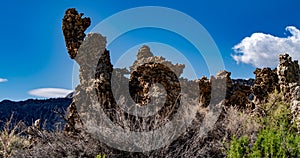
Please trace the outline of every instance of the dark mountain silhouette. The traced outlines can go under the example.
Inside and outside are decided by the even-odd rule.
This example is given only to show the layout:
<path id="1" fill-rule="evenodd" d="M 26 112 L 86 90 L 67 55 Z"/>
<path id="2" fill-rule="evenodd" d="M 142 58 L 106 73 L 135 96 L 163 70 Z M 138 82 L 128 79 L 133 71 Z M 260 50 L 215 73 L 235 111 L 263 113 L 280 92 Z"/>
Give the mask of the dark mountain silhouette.
<path id="1" fill-rule="evenodd" d="M 0 102 L 0 129 L 2 129 L 5 122 L 13 115 L 13 122 L 17 122 L 22 120 L 26 125 L 30 126 L 36 120 L 41 118 L 42 124 L 45 123 L 45 128 L 48 130 L 55 130 L 57 126 L 57 128 L 61 128 L 65 125 L 65 121 L 63 117 L 61 116 L 64 116 L 66 111 L 72 100 L 71 98 L 52 98 L 50 99 L 41 100 L 35 99 L 29 99 L 25 101 L 19 101 L 17 102 L 8 100 L 4 100 Z"/>

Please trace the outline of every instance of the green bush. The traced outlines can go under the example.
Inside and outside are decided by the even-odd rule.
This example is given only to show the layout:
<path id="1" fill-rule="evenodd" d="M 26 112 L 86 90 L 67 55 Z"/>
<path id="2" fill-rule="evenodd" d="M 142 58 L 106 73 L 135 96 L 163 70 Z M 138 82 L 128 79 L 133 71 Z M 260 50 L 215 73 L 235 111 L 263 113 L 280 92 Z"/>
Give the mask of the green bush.
<path id="1" fill-rule="evenodd" d="M 253 157 L 295 157 L 299 156 L 299 146 L 300 138 L 298 134 L 289 132 L 289 131 L 267 129 L 261 131 L 252 149 L 252 153 L 248 156 Z"/>
<path id="2" fill-rule="evenodd" d="M 296 125 L 291 123 L 291 118 L 288 104 L 280 100 L 275 99 L 264 105 L 263 106 L 266 115 L 262 117 L 258 117 L 262 126 L 252 147 L 250 147 L 249 139 L 247 135 L 241 137 L 237 139 L 234 135 L 230 143 L 230 147 L 227 152 L 227 156 L 231 158 L 250 157 L 248 158 L 265 157 L 296 157 L 300 155 L 300 136 L 297 132 Z"/>
<path id="3" fill-rule="evenodd" d="M 260 132 L 256 141 L 251 149 L 249 149 L 249 140 L 247 136 L 243 136 L 238 139 L 234 137 L 233 138 L 231 142 L 230 148 L 227 153 L 228 158 L 236 158 L 247 157 L 251 158 L 264 157 L 278 157 L 282 158 L 287 157 L 296 157 L 300 155 L 300 136 L 296 133 L 292 133 L 286 130 L 284 131 L 268 129 L 265 129 Z"/>
<path id="4" fill-rule="evenodd" d="M 103 154 L 99 154 L 95 157 L 98 158 L 105 158 L 105 155 Z"/>
<path id="5" fill-rule="evenodd" d="M 230 148 L 230 149 L 227 154 L 227 157 L 232 158 L 237 158 L 244 157 L 244 155 L 248 155 L 249 151 L 249 140 L 247 136 L 242 136 L 242 137 L 238 139 L 237 139 L 234 135 L 231 143 Z"/>

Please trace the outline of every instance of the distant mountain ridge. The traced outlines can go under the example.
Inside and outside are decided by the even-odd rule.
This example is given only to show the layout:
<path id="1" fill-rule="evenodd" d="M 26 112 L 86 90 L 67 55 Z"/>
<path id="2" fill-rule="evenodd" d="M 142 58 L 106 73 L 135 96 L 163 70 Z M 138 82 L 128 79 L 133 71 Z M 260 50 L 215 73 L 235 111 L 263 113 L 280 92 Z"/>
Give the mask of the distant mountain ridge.
<path id="1" fill-rule="evenodd" d="M 17 122 L 22 120 L 26 125 L 30 126 L 36 120 L 41 118 L 42 124 L 45 123 L 45 128 L 48 130 L 54 130 L 58 128 L 62 129 L 66 122 L 62 116 L 64 116 L 66 111 L 68 107 L 72 101 L 72 98 L 66 98 L 68 97 L 65 98 L 54 98 L 42 100 L 34 99 L 30 99 L 23 101 L 19 101 L 17 102 L 8 100 L 4 100 L 0 102 L 0 131 L 3 127 L 5 122 L 13 115 L 13 122 Z"/>

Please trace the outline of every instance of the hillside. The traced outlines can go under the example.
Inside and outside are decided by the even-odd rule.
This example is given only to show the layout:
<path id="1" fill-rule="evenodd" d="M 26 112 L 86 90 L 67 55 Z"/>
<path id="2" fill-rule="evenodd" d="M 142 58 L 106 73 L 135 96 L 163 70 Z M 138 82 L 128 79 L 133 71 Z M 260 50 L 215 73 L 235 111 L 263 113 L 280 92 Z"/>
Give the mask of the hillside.
<path id="1" fill-rule="evenodd" d="M 65 113 L 72 100 L 73 99 L 67 98 L 59 98 L 55 99 L 54 98 L 50 99 L 39 100 L 35 99 L 30 99 L 23 101 L 16 102 L 7 100 L 4 100 L 0 102 L 0 129 L 3 129 L 3 126 L 5 122 L 9 120 L 12 115 L 13 117 L 13 121 L 16 122 L 23 121 L 27 126 L 31 126 L 34 121 L 38 119 L 41 119 L 42 123 L 45 123 L 46 127 L 44 127 L 48 130 L 55 130 L 56 127 L 62 129 L 65 124 L 65 120 L 59 114 L 65 115 Z"/>

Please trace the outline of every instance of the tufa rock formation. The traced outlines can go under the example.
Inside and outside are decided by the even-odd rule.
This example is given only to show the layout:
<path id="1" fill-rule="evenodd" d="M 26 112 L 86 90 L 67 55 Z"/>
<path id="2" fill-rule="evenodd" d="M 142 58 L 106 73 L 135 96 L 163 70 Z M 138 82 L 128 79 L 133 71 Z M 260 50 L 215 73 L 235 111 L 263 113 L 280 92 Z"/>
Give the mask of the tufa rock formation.
<path id="1" fill-rule="evenodd" d="M 284 54 L 279 56 L 279 63 L 277 67 L 278 83 L 280 85 L 280 89 L 281 91 L 284 95 L 284 99 L 288 101 L 290 101 L 293 97 L 293 92 L 296 86 L 299 85 L 299 65 L 297 60 L 293 61 L 292 62 L 292 58 L 287 54 Z"/>
<path id="2" fill-rule="evenodd" d="M 62 20 L 62 28 L 65 40 L 66 45 L 70 58 L 73 59 L 76 57 L 78 50 L 84 39 L 86 35 L 85 35 L 84 31 L 89 27 L 91 23 L 90 18 L 82 18 L 83 14 L 83 13 L 78 14 L 78 13 L 75 8 L 71 8 L 66 10 L 65 14 Z M 77 133 L 75 132 L 79 132 L 75 130 L 75 125 L 82 124 L 81 119 L 80 121 L 79 117 L 74 100 L 69 107 L 68 109 L 68 113 L 66 117 L 67 119 L 67 123 L 65 127 L 65 131 L 70 132 Z"/>
<path id="3" fill-rule="evenodd" d="M 137 69 L 140 66 L 146 63 L 159 63 L 164 65 L 174 72 L 176 76 L 178 76 L 179 77 L 183 72 L 184 67 L 185 69 L 185 65 L 181 64 L 173 64 L 169 61 L 167 61 L 164 57 L 158 56 L 154 56 L 150 50 L 149 46 L 143 45 L 139 50 L 137 54 L 137 58 L 134 62 L 132 66 L 130 68 L 130 73 L 131 73 Z"/>
<path id="4" fill-rule="evenodd" d="M 254 72 L 255 76 L 255 80 L 252 89 L 255 96 L 254 101 L 256 104 L 263 103 L 267 102 L 268 96 L 268 94 L 275 92 L 273 91 L 282 92 L 284 95 L 283 99 L 287 101 L 291 101 L 293 97 L 293 92 L 296 86 L 299 85 L 299 66 L 298 61 L 292 61 L 292 58 L 287 54 L 282 54 L 284 55 L 279 55 L 279 63 L 276 69 L 271 70 L 271 68 L 265 68 L 261 69 L 257 68 Z"/>
<path id="5" fill-rule="evenodd" d="M 267 68 L 261 69 L 257 68 L 254 72 L 256 76 L 252 89 L 254 94 L 254 103 L 257 105 L 264 103 L 268 101 L 268 94 L 276 92 L 280 92 L 284 95 L 282 99 L 290 103 L 290 108 L 292 116 L 293 116 L 292 121 L 297 123 L 298 131 L 300 131 L 300 94 L 299 75 L 300 71 L 299 69 L 299 65 L 297 60 L 293 61 L 291 57 L 287 54 L 280 54 L 279 57 L 279 63 L 277 68 L 273 69 Z"/>
<path id="6" fill-rule="evenodd" d="M 62 28 L 65 39 L 66 46 L 71 59 L 74 59 L 76 56 L 77 52 L 85 37 L 85 30 L 89 27 L 91 23 L 90 18 L 82 18 L 83 14 L 83 13 L 78 14 L 78 12 L 74 9 L 76 8 L 71 8 L 67 10 L 66 10 L 64 18 L 63 16 L 62 24 Z"/>
<path id="7" fill-rule="evenodd" d="M 182 73 L 185 66 L 181 64 L 173 64 L 162 57 L 158 56 L 154 56 L 149 47 L 144 45 L 139 49 L 136 60 L 130 68 L 130 71 L 123 69 L 114 69 L 110 61 L 110 56 L 109 51 L 105 49 L 106 39 L 98 34 L 90 34 L 86 39 L 93 41 L 90 43 L 83 44 L 83 40 L 85 36 L 84 31 L 90 24 L 89 18 L 81 18 L 83 14 L 78 14 L 75 9 L 68 9 L 63 20 L 63 30 L 67 48 L 71 58 L 76 60 L 80 66 L 80 85 L 76 89 L 75 96 L 72 103 L 69 108 L 69 113 L 67 117 L 68 122 L 65 128 L 66 132 L 78 132 L 76 125 L 81 123 L 75 104 L 79 95 L 86 95 L 96 90 L 97 97 L 101 107 L 109 118 L 114 122 L 118 122 L 123 127 L 128 125 L 122 124 L 119 119 L 124 116 L 126 119 L 132 121 L 129 124 L 130 130 L 141 131 L 134 126 L 136 120 L 141 121 L 141 118 L 126 112 L 117 105 L 122 104 L 137 104 L 142 107 L 150 103 L 153 99 L 153 95 L 166 98 L 164 105 L 155 115 L 142 120 L 149 120 L 157 118 L 164 119 L 171 116 L 172 113 L 176 113 L 176 108 L 180 102 L 179 98 L 183 90 L 195 98 L 198 98 L 201 106 L 207 107 L 211 104 L 217 104 L 223 100 L 226 107 L 233 106 L 251 111 L 258 105 L 267 102 L 269 94 L 275 92 L 283 92 L 285 100 L 292 102 L 291 110 L 292 110 L 295 120 L 299 120 L 299 100 L 297 96 L 299 89 L 299 66 L 297 61 L 293 61 L 287 54 L 279 56 L 279 66 L 275 69 L 266 68 L 260 69 L 258 68 L 254 71 L 255 79 L 243 80 L 242 79 L 234 80 L 230 78 L 231 73 L 226 71 L 222 71 L 209 79 L 204 77 L 195 81 L 179 78 Z M 129 87 L 128 95 L 122 92 L 123 87 Z M 93 44 L 101 45 L 101 49 L 94 50 Z M 159 91 L 162 85 L 167 94 Z M 98 58 L 92 53 L 102 52 Z M 86 107 L 91 103 L 84 103 L 79 107 Z M 126 74 L 131 74 L 129 79 L 124 76 Z M 195 83 L 199 86 L 188 86 Z M 150 125 L 149 130 L 155 128 Z M 221 90 L 226 88 L 226 92 Z M 95 71 L 91 70 L 95 67 Z"/>
<path id="8" fill-rule="evenodd" d="M 168 67 L 165 64 L 175 69 L 174 71 L 181 74 L 183 70 L 183 65 L 175 65 L 161 57 L 154 57 L 147 46 L 143 46 L 139 51 L 137 56 L 137 60 L 131 68 L 131 76 L 129 80 L 121 76 L 127 71 L 120 69 L 114 70 L 110 60 L 110 53 L 105 49 L 106 43 L 106 39 L 99 34 L 93 33 L 87 36 L 78 51 L 78 53 L 75 59 L 80 66 L 80 85 L 76 89 L 75 96 L 71 105 L 70 106 L 70 111 L 67 117 L 68 123 L 64 131 L 76 133 L 79 132 L 82 126 L 81 121 L 82 119 L 94 117 L 95 116 L 89 116 L 88 110 L 84 112 L 87 109 L 96 108 L 101 108 L 111 121 L 119 125 L 123 128 L 129 128 L 136 131 L 149 130 L 156 128 L 163 124 L 165 120 L 171 117 L 178 107 L 180 94 L 181 90 L 179 81 L 176 74 Z M 153 92 L 149 91 L 151 87 L 157 95 L 161 95 L 158 88 L 154 85 L 158 83 L 163 86 L 167 93 L 164 105 L 156 114 L 142 118 L 128 113 L 117 104 L 116 95 L 113 90 L 113 89 L 117 88 L 117 93 L 123 89 L 129 88 L 130 97 L 127 96 L 124 98 L 128 100 L 122 103 L 132 105 L 136 103 L 140 106 L 143 106 L 149 103 Z M 99 107 L 90 107 L 94 104 L 91 102 L 99 100 Z M 125 87 L 121 80 L 129 81 Z M 138 126 L 137 122 L 147 124 L 144 126 Z M 96 98 L 90 98 L 93 94 L 96 90 Z M 97 52 L 101 52 L 99 57 L 97 56 Z M 125 125 L 124 123 L 124 119 L 128 121 Z M 81 105 L 76 108 L 75 104 L 77 104 Z M 116 75 L 118 76 L 113 78 L 112 75 Z M 81 114 L 79 119 L 78 111 Z M 162 121 L 157 121 L 158 117 Z M 102 122 L 93 122 L 97 124 Z M 148 123 L 150 122 L 154 122 L 155 119 L 155 123 Z M 128 98 L 132 98 L 132 101 Z M 92 120 L 97 120 L 96 118 Z"/>
<path id="9" fill-rule="evenodd" d="M 159 112 L 161 116 L 168 113 L 168 111 L 179 104 L 180 100 L 179 100 L 181 89 L 180 83 L 178 78 L 182 73 L 185 65 L 177 64 L 173 65 L 171 62 L 167 61 L 162 57 L 153 56 L 152 52 L 151 52 L 149 47 L 144 45 L 139 50 L 137 54 L 137 59 L 130 68 L 131 70 L 131 74 L 129 82 L 129 88 L 130 94 L 134 101 L 142 106 L 146 105 L 151 102 L 151 98 L 150 87 L 154 88 L 156 83 L 161 84 L 165 89 L 167 93 L 165 104 L 163 108 L 167 108 Z M 157 86 L 156 89 L 160 89 Z"/>
<path id="10" fill-rule="evenodd" d="M 297 60 L 292 61 L 292 58 L 287 54 L 282 54 L 280 55 L 279 56 L 279 63 L 277 68 L 277 72 L 279 80 L 280 88 L 283 89 L 284 85 L 288 85 L 290 83 L 299 83 L 299 65 Z"/>
<path id="11" fill-rule="evenodd" d="M 199 99 L 200 103 L 201 106 L 206 107 L 209 105 L 211 97 L 211 83 L 209 79 L 207 77 L 203 76 L 202 78 L 197 81 L 199 83 L 200 97 Z"/>
<path id="12" fill-rule="evenodd" d="M 67 123 L 65 125 L 64 129 L 65 133 L 70 134 L 76 134 L 80 132 L 80 130 L 79 130 L 82 126 L 83 124 L 77 111 L 77 109 L 74 101 L 72 101 L 72 102 L 68 108 L 67 114 L 66 117 Z"/>
<path id="13" fill-rule="evenodd" d="M 293 124 L 295 122 L 297 126 L 299 135 L 300 133 L 300 86 L 298 86 L 300 85 L 296 86 L 293 92 L 292 98 L 293 98 L 291 102 L 291 106 L 290 108 L 292 116 L 292 120 Z"/>
<path id="14" fill-rule="evenodd" d="M 276 73 L 277 72 L 276 69 L 272 70 L 270 68 L 266 68 L 260 69 L 261 68 L 256 68 L 256 70 L 254 72 L 255 76 L 254 85 L 252 86 L 252 90 L 255 97 L 254 98 L 254 103 L 257 104 L 263 103 L 267 102 L 268 96 L 268 94 L 272 93 L 276 90 L 279 91 L 278 77 Z"/>
<path id="15" fill-rule="evenodd" d="M 200 104 L 206 108 L 209 104 L 211 100 L 211 92 L 212 94 L 211 88 L 212 84 L 217 80 L 224 79 L 226 83 L 226 94 L 224 100 L 225 98 L 225 104 L 227 107 L 231 106 L 235 106 L 241 109 L 248 109 L 251 104 L 250 109 L 254 108 L 249 99 L 249 95 L 252 93 L 250 84 L 251 84 L 251 79 L 249 83 L 246 81 L 241 80 L 237 81 L 235 80 L 233 81 L 230 77 L 231 73 L 224 70 L 219 72 L 216 76 L 217 77 L 211 76 L 210 80 L 205 77 L 205 76 L 198 80 L 200 92 Z M 249 84 L 243 84 L 244 82 L 248 83 Z M 223 95 L 221 94 L 216 94 L 221 96 Z"/>
<path id="16" fill-rule="evenodd" d="M 287 54 L 284 54 L 279 56 L 279 63 L 277 68 L 277 72 L 279 80 L 278 82 L 280 86 L 280 89 L 283 95 L 283 99 L 291 103 L 290 110 L 291 110 L 292 118 L 292 122 L 296 122 L 299 134 L 300 132 L 300 92 L 299 75 L 300 71 L 299 69 L 299 65 L 297 60 L 293 61 L 291 57 Z"/>

